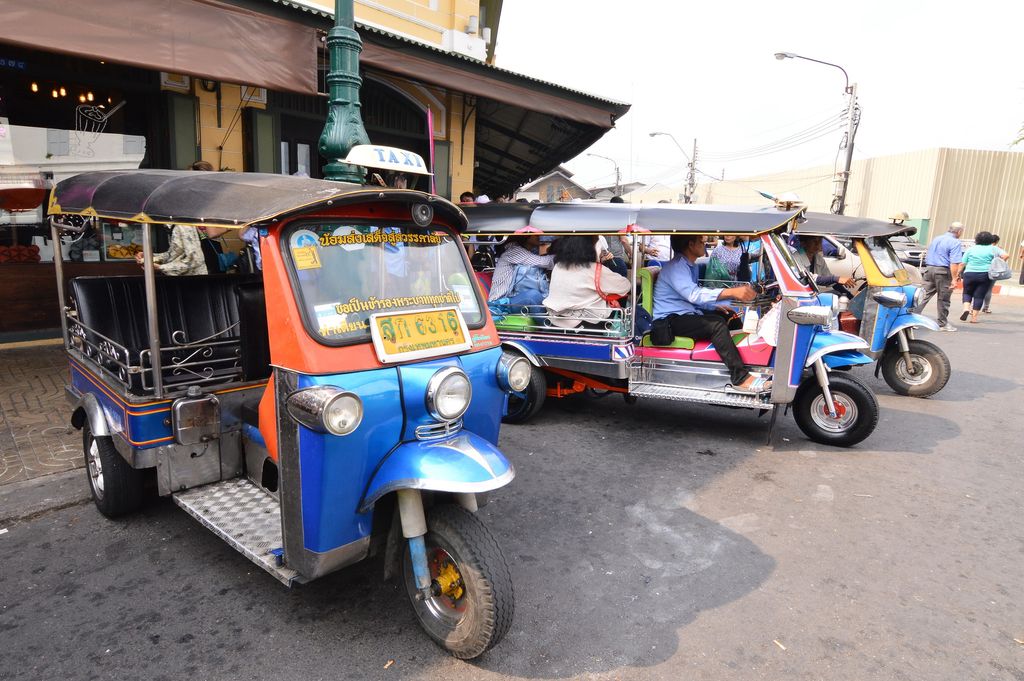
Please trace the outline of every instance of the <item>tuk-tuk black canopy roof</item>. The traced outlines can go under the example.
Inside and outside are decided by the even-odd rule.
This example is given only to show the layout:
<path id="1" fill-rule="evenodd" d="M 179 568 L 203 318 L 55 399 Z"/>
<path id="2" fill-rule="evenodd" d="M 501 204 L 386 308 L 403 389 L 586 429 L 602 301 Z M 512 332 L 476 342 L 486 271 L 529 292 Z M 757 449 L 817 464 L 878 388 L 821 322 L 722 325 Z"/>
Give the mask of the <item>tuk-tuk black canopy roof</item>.
<path id="1" fill-rule="evenodd" d="M 860 238 L 883 237 L 902 235 L 910 236 L 917 232 L 917 228 L 913 226 L 875 219 L 820 213 L 809 212 L 804 215 L 806 219 L 799 222 L 795 231 L 798 234 L 812 236 L 834 236 L 842 238 Z"/>
<path id="2" fill-rule="evenodd" d="M 588 204 L 554 203 L 548 204 L 492 203 L 483 205 L 463 207 L 469 221 L 468 234 L 503 235 L 536 230 L 549 234 L 597 234 L 618 232 L 630 227 L 655 233 L 692 234 L 728 234 L 754 236 L 781 228 L 799 214 L 800 210 L 780 210 L 774 207 L 740 207 L 707 205 L 629 204 Z"/>
<path id="3" fill-rule="evenodd" d="M 356 201 L 397 200 L 410 204 L 428 202 L 446 215 L 452 224 L 461 229 L 465 220 L 458 207 L 443 199 L 416 191 L 368 187 L 345 183 L 272 174 L 159 170 L 99 171 L 80 174 L 58 183 L 50 194 L 49 213 L 53 215 L 69 214 L 148 223 L 242 228 L 251 224 L 276 219 L 330 205 L 338 201 L 349 203 Z"/>

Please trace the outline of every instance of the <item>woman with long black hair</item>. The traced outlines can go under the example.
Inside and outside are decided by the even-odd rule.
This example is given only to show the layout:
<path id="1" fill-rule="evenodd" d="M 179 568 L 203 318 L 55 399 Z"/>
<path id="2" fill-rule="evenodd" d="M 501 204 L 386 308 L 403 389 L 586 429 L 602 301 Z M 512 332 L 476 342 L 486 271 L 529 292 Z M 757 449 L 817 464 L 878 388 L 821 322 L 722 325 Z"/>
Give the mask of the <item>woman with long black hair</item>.
<path id="1" fill-rule="evenodd" d="M 550 293 L 544 300 L 544 305 L 549 310 L 551 325 L 563 328 L 576 328 L 582 324 L 598 326 L 610 317 L 620 298 L 630 291 L 629 280 L 599 263 L 596 250 L 597 238 L 593 236 L 565 236 L 557 241 L 551 278 Z"/>

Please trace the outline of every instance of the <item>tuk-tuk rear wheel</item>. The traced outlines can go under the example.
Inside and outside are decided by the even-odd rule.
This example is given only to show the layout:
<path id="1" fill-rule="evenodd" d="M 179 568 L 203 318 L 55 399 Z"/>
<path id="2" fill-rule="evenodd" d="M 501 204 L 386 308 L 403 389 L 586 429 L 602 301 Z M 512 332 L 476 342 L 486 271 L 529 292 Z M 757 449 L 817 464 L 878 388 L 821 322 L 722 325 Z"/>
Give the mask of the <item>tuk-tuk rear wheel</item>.
<path id="1" fill-rule="evenodd" d="M 83 448 L 90 489 L 96 507 L 103 515 L 112 518 L 135 511 L 141 506 L 144 500 L 144 481 L 142 472 L 131 467 L 116 450 L 110 437 L 94 437 L 87 421 L 83 426 Z"/>
<path id="2" fill-rule="evenodd" d="M 907 362 L 896 344 L 892 344 L 887 347 L 881 361 L 881 373 L 886 383 L 897 393 L 901 395 L 919 397 L 928 397 L 940 391 L 948 381 L 951 371 L 948 357 L 939 347 L 927 341 L 915 339 L 908 342 L 911 361 L 915 369 L 912 374 L 908 369 Z"/>
<path id="3" fill-rule="evenodd" d="M 511 424 L 520 424 L 532 419 L 542 408 L 547 392 L 547 381 L 544 372 L 538 367 L 532 365 L 530 382 L 525 391 L 521 393 L 514 393 L 509 396 L 507 412 L 501 421 Z"/>
<path id="4" fill-rule="evenodd" d="M 461 659 L 475 658 L 497 644 L 508 631 L 514 615 L 514 594 L 510 571 L 496 540 L 483 523 L 473 514 L 459 506 L 447 504 L 431 508 L 427 515 L 428 530 L 425 540 L 433 594 L 429 599 L 423 599 L 417 589 L 407 545 L 403 565 L 406 588 L 416 616 L 424 630 L 435 642 L 454 656 Z"/>
<path id="5" fill-rule="evenodd" d="M 810 440 L 823 444 L 842 447 L 852 446 L 864 440 L 875 430 L 879 417 L 879 406 L 873 392 L 859 380 L 848 374 L 837 374 L 829 373 L 829 386 L 838 414 L 833 423 L 827 413 L 821 388 L 814 376 L 805 379 L 798 390 L 792 406 L 794 417 L 800 429 Z"/>

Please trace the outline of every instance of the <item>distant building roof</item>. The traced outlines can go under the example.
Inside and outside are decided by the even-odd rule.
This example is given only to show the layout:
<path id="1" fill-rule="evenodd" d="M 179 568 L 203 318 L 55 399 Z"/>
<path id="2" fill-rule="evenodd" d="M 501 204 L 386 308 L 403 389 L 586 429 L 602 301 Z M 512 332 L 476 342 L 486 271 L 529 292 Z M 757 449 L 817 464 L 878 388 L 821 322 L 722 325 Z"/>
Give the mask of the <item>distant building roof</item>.
<path id="1" fill-rule="evenodd" d="M 558 168 L 525 186 L 519 189 L 520 192 L 532 192 L 539 185 L 553 178 L 560 177 L 565 183 L 573 186 L 588 197 L 592 196 L 590 191 L 574 181 L 569 177 L 573 174 L 560 166 Z"/>

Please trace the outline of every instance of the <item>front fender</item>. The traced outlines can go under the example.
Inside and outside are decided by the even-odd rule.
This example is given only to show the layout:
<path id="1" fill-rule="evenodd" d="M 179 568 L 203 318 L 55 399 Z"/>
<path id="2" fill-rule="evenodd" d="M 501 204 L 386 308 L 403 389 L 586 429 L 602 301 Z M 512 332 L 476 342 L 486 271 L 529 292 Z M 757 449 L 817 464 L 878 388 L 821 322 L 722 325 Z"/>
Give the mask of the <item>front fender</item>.
<path id="1" fill-rule="evenodd" d="M 870 364 L 873 359 L 856 350 L 840 350 L 831 352 L 822 357 L 825 364 L 831 368 L 839 368 L 865 364 Z"/>
<path id="2" fill-rule="evenodd" d="M 460 493 L 481 493 L 499 488 L 509 483 L 515 475 L 513 466 L 496 447 L 486 440 L 470 432 L 464 431 L 453 438 L 437 441 L 416 441 L 403 443 L 386 458 L 375 473 L 360 504 L 359 512 L 366 512 L 382 496 L 400 489 L 416 489 Z"/>
<path id="3" fill-rule="evenodd" d="M 906 328 L 915 328 L 920 327 L 929 329 L 935 331 L 939 329 L 938 324 L 932 319 L 916 313 L 906 312 L 898 316 L 892 321 L 887 333 L 887 338 L 892 338 L 898 332 Z"/>
<path id="4" fill-rule="evenodd" d="M 869 344 L 858 336 L 849 333 L 838 331 L 819 331 L 814 334 L 804 367 L 809 367 L 818 359 L 830 354 L 842 351 L 850 351 L 862 356 L 869 364 L 872 360 L 858 351 L 869 348 Z M 845 362 L 843 366 L 850 364 L 850 362 Z"/>

